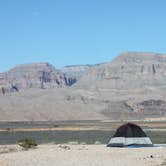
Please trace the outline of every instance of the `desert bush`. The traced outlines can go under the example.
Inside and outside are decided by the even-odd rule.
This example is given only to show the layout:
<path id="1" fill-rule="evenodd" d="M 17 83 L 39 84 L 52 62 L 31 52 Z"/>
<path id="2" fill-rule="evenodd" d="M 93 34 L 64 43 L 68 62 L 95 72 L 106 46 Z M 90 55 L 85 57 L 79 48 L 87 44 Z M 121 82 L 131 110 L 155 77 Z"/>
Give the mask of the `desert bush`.
<path id="1" fill-rule="evenodd" d="M 36 141 L 31 138 L 26 138 L 18 140 L 18 145 L 19 145 L 25 149 L 28 150 L 28 149 L 36 147 L 37 145 Z"/>

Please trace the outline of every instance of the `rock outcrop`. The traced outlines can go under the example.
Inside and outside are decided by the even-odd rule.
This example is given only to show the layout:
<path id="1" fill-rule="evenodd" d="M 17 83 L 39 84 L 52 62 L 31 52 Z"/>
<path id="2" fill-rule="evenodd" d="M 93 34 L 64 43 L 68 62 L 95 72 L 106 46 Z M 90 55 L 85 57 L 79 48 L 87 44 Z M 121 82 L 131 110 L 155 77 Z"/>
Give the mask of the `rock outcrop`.
<path id="1" fill-rule="evenodd" d="M 14 92 L 18 92 L 18 91 L 27 89 L 32 88 L 46 89 L 50 88 L 54 88 L 70 86 L 72 85 L 74 81 L 73 78 L 67 77 L 61 71 L 56 69 L 51 65 L 47 63 L 36 63 L 32 64 L 29 64 L 19 65 L 15 67 L 7 72 L 0 74 L 0 93 L 5 94 L 5 93 Z"/>
<path id="2" fill-rule="evenodd" d="M 82 76 L 86 74 L 90 68 L 94 66 L 95 65 L 74 65 L 72 66 L 66 66 L 61 69 L 62 72 L 66 74 L 65 75 L 71 78 L 75 79 L 75 82 L 79 80 Z"/>

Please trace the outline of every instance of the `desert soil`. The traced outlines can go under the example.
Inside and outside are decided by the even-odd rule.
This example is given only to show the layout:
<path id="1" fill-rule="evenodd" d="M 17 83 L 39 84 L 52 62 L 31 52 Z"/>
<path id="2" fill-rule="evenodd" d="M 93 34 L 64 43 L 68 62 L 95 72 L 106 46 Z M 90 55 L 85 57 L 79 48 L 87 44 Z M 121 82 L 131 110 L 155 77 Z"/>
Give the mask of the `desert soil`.
<path id="1" fill-rule="evenodd" d="M 16 149 L 16 151 L 12 150 L 12 152 L 4 153 L 0 153 L 0 166 L 111 166 L 150 166 L 157 166 L 161 165 L 166 158 L 166 148 L 108 148 L 104 145 L 40 145 L 37 149 L 27 150 L 29 151 L 24 151 L 17 147 L 12 145 L 8 146 L 0 146 L 0 149 Z"/>

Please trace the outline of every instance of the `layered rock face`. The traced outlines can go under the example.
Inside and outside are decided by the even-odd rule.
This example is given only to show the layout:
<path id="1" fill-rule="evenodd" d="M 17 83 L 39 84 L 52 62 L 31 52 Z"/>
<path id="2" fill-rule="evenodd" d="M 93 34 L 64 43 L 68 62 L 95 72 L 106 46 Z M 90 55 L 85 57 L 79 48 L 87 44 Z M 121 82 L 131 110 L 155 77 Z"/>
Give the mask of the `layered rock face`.
<path id="1" fill-rule="evenodd" d="M 166 116 L 166 111 L 165 107 L 166 99 L 165 101 L 166 93 L 166 55 L 151 53 L 125 52 L 116 58 L 111 62 L 92 67 L 88 71 L 74 86 L 76 88 L 80 88 L 99 93 L 97 98 L 106 101 L 105 105 L 107 106 L 102 110 L 102 114 L 111 119 L 139 119 L 153 117 L 159 117 Z"/>
<path id="2" fill-rule="evenodd" d="M 62 72 L 65 73 L 66 76 L 70 77 L 75 79 L 75 82 L 79 80 L 80 80 L 81 77 L 87 73 L 90 68 L 94 66 L 95 65 L 75 65 L 71 66 L 66 66 L 61 69 Z"/>
<path id="3" fill-rule="evenodd" d="M 7 72 L 0 74 L 0 93 L 4 93 L 3 94 L 11 92 L 19 91 L 24 89 L 35 88 L 39 88 L 43 89 L 54 88 L 60 87 L 71 86 L 73 81 L 72 78 L 66 77 L 65 74 L 58 70 L 57 70 L 51 65 L 47 63 L 34 63 L 36 64 L 31 64 L 19 65 L 15 67 Z"/>
<path id="4" fill-rule="evenodd" d="M 93 67 L 89 70 L 87 74 L 83 76 L 79 82 L 77 84 L 78 87 L 91 88 L 95 88 L 95 87 L 107 89 L 123 89 L 148 88 L 165 86 L 166 78 L 166 55 L 157 54 L 153 53 L 143 53 L 127 52 L 122 54 L 112 61 L 112 62 Z"/>
<path id="5" fill-rule="evenodd" d="M 71 120 L 126 120 L 141 119 L 166 118 L 166 55 L 150 53 L 126 52 L 115 58 L 112 62 L 90 66 L 75 66 L 64 68 L 60 71 L 55 69 L 52 65 L 45 63 L 22 65 L 17 66 L 9 71 L 5 73 L 0 74 L 0 113 L 1 115 L 0 120 Z M 20 93 L 10 93 L 10 95 L 1 95 L 10 92 L 16 92 L 21 91 Z M 70 89 L 66 87 L 71 86 Z"/>

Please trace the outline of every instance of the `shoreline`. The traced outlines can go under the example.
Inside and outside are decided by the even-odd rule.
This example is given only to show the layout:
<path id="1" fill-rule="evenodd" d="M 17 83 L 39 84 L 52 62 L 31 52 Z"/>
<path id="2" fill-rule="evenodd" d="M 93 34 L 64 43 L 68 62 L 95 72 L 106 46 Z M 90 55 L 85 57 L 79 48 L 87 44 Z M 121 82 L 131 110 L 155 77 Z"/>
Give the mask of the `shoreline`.
<path id="1" fill-rule="evenodd" d="M 115 129 L 103 129 L 92 127 L 50 127 L 46 128 L 0 128 L 0 132 L 24 132 L 39 131 L 89 131 L 94 130 L 99 131 L 97 130 L 104 131 L 115 131 Z M 166 129 L 154 128 L 150 129 L 142 129 L 145 131 L 166 131 Z"/>
<path id="2" fill-rule="evenodd" d="M 20 164 L 20 158 L 21 160 L 21 165 L 24 166 L 48 166 L 46 165 L 52 166 L 57 165 L 64 166 L 68 165 L 69 166 L 77 165 L 78 166 L 107 166 L 111 164 L 111 166 L 122 166 L 122 162 L 126 166 L 133 166 L 133 162 L 135 166 L 145 165 L 148 166 L 159 166 L 165 161 L 166 157 L 166 148 L 151 147 L 147 148 L 110 148 L 103 145 L 76 145 L 64 144 L 60 145 L 50 144 L 41 144 L 37 148 L 28 150 L 29 151 L 24 151 L 17 145 L 6 145 L 0 146 L 0 150 L 3 147 L 10 148 L 14 147 L 18 149 L 14 152 L 4 153 L 0 154 L 0 160 L 1 166 L 16 166 Z"/>

